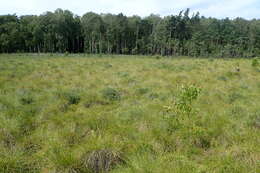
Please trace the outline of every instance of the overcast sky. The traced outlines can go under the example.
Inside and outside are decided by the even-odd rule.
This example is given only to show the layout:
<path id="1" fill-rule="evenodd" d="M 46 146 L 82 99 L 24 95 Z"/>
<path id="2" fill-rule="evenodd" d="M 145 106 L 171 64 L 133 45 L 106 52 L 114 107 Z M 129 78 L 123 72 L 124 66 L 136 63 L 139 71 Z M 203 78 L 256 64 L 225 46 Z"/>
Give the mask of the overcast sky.
<path id="1" fill-rule="evenodd" d="M 16 13 L 17 15 L 32 14 L 41 14 L 46 11 L 53 11 L 58 8 L 67 9 L 78 15 L 81 15 L 85 13 L 90 11 L 98 13 L 110 13 L 117 14 L 121 12 L 128 16 L 136 14 L 142 16 L 147 16 L 152 13 L 155 14 L 159 14 L 162 16 L 173 14 L 177 14 L 182 9 L 190 8 L 192 12 L 199 11 L 201 15 L 208 17 L 210 16 L 219 18 L 230 17 L 230 18 L 241 17 L 249 19 L 255 18 L 260 19 L 260 0 L 1 0 L 0 11 L 0 15 L 5 14 L 12 14 Z"/>

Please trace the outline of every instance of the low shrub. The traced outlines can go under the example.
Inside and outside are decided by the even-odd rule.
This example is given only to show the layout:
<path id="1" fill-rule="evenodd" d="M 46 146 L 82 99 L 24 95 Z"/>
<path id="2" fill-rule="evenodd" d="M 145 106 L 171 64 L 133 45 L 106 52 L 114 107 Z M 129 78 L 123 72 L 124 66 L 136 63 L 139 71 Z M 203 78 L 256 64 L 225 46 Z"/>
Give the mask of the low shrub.
<path id="1" fill-rule="evenodd" d="M 190 113 L 192 111 L 192 107 L 191 105 L 194 100 L 196 100 L 201 92 L 201 89 L 196 87 L 195 85 L 192 85 L 188 86 L 182 86 L 180 96 L 179 94 L 179 99 L 175 104 L 175 105 L 177 108 L 179 110 L 185 113 Z"/>

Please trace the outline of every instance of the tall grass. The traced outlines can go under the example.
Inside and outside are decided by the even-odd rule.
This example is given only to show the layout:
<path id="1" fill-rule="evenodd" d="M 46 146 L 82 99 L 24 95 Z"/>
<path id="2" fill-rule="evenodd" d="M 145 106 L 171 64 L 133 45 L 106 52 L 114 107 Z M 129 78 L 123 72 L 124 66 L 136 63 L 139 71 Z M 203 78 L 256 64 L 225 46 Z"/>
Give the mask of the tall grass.
<path id="1" fill-rule="evenodd" d="M 255 60 L 241 59 L 191 59 L 182 57 L 176 58 L 157 58 L 146 56 L 117 56 L 63 55 L 0 55 L 0 172 L 7 173 L 23 173 L 27 172 L 54 173 L 121 172 L 214 172 L 218 173 L 227 172 L 255 173 L 260 171 L 260 70 Z"/>

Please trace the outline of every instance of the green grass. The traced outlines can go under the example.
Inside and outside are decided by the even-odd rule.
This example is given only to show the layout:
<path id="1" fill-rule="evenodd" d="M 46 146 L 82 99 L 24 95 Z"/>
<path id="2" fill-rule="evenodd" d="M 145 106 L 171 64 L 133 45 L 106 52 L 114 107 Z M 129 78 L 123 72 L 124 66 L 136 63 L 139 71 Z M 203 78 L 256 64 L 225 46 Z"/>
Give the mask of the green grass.
<path id="1" fill-rule="evenodd" d="M 220 173 L 256 173 L 260 171 L 260 67 L 250 59 L 204 59 L 143 57 L 139 56 L 69 55 L 65 57 L 58 55 L 0 55 L 0 173 L 58 173 L 62 172 L 69 173 L 107 172 L 122 173 L 148 172 L 153 173 L 163 172 L 176 173 L 194 172 L 203 173 L 209 172 Z"/>

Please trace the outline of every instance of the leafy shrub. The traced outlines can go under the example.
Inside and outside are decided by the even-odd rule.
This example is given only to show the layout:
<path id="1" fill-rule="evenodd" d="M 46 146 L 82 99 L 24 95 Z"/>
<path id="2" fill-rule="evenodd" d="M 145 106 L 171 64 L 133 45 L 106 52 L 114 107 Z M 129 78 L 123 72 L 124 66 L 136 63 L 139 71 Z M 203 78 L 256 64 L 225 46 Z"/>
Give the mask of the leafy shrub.
<path id="1" fill-rule="evenodd" d="M 182 90 L 180 96 L 182 100 L 185 100 L 185 102 L 189 103 L 193 102 L 192 101 L 197 99 L 201 91 L 201 89 L 196 87 L 197 86 L 192 85 L 190 86 L 182 86 Z"/>
<path id="2" fill-rule="evenodd" d="M 192 107 L 191 105 L 193 101 L 197 99 L 201 91 L 201 89 L 196 87 L 197 86 L 192 85 L 190 86 L 182 86 L 180 96 L 179 94 L 179 99 L 175 104 L 175 105 L 177 108 L 179 110 L 185 113 L 190 113 L 192 111 Z"/>
<path id="3" fill-rule="evenodd" d="M 107 88 L 103 90 L 102 93 L 104 98 L 110 101 L 116 101 L 121 99 L 121 95 L 120 94 L 116 89 L 111 88 Z"/>

